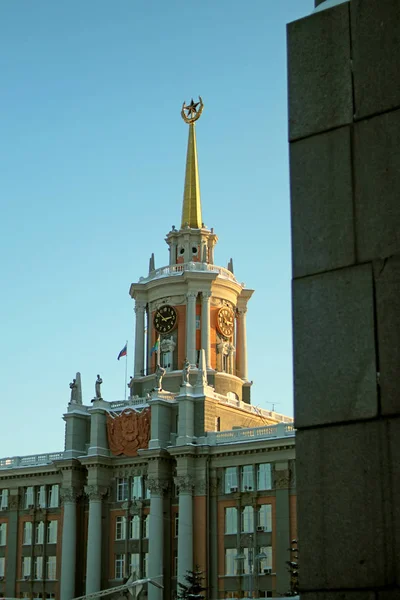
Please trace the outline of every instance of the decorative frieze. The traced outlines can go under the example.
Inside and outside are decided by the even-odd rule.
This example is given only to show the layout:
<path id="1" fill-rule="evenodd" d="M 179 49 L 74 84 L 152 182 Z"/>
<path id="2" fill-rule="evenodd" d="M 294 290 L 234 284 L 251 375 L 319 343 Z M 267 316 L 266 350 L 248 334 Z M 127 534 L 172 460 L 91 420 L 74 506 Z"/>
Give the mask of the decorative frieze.
<path id="1" fill-rule="evenodd" d="M 275 471 L 275 488 L 278 489 L 287 489 L 289 486 L 289 470 L 285 470 L 279 471 Z"/>
<path id="2" fill-rule="evenodd" d="M 188 475 L 184 476 L 178 476 L 174 477 L 174 483 L 178 491 L 178 493 L 182 492 L 183 493 L 192 493 L 194 488 L 195 483 L 194 478 Z"/>
<path id="3" fill-rule="evenodd" d="M 60 496 L 61 502 L 62 504 L 71 503 L 75 503 L 77 500 L 82 494 L 82 489 L 81 489 L 74 487 L 62 487 L 60 490 Z"/>

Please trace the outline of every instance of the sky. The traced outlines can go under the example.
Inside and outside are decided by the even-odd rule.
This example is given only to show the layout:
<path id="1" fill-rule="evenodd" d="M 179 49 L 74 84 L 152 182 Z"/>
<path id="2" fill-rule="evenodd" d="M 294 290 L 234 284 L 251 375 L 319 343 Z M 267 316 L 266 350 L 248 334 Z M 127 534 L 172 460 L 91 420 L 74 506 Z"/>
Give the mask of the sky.
<path id="1" fill-rule="evenodd" d="M 247 314 L 249 379 L 253 380 L 252 404 L 292 416 L 291 263 L 287 115 L 286 24 L 313 12 L 313 0 L 204 0 L 195 4 L 172 0 L 0 0 L 0 273 L 1 277 L 0 312 L 1 417 L 0 458 L 64 450 L 64 414 L 70 397 L 69 382 L 81 371 L 84 403 L 90 404 L 97 372 L 103 377 L 102 396 L 108 401 L 124 398 L 125 362 L 116 357 L 128 339 L 128 376 L 133 370 L 134 310 L 128 287 L 147 273 L 150 254 L 154 251 L 157 268 L 168 264 L 168 249 L 164 239 L 173 224 L 180 225 L 188 128 L 179 116 L 183 101 L 202 95 L 205 107 L 197 128 L 197 135 L 203 220 L 220 237 L 215 252 L 215 263 L 225 267 L 232 256 L 236 278 L 254 291 Z"/>

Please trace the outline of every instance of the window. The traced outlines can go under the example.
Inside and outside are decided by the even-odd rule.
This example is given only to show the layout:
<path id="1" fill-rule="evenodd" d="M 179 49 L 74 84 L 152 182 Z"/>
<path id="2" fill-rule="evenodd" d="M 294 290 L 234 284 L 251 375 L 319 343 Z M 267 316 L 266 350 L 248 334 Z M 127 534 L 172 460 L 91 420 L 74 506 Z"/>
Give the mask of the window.
<path id="1" fill-rule="evenodd" d="M 43 485 L 37 489 L 37 501 L 36 506 L 40 508 L 45 508 L 46 506 L 46 487 Z"/>
<path id="2" fill-rule="evenodd" d="M 34 569 L 34 579 L 38 580 L 42 580 L 43 578 L 43 557 L 41 556 L 37 556 L 36 558 L 35 556 Z"/>
<path id="3" fill-rule="evenodd" d="M 117 501 L 120 502 L 124 501 L 128 499 L 128 479 L 126 478 L 121 478 L 117 479 Z"/>
<path id="4" fill-rule="evenodd" d="M 179 531 L 179 516 L 180 515 L 176 514 L 174 520 L 174 536 L 177 537 L 178 537 Z"/>
<path id="5" fill-rule="evenodd" d="M 258 572 L 262 574 L 264 574 L 264 570 L 267 569 L 271 569 L 272 571 L 272 548 L 271 546 L 268 546 L 264 547 L 259 547 L 258 550 L 258 556 L 262 555 L 266 555 L 266 557 L 257 561 L 258 563 Z"/>
<path id="6" fill-rule="evenodd" d="M 225 549 L 225 575 L 236 575 L 237 573 L 237 556 L 238 552 L 236 548 L 232 548 L 228 549 Z"/>
<path id="7" fill-rule="evenodd" d="M 130 556 L 130 573 L 131 575 L 134 571 L 138 579 L 140 576 L 140 554 L 136 553 L 132 553 Z"/>
<path id="8" fill-rule="evenodd" d="M 143 577 L 148 577 L 148 558 L 149 554 L 147 553 L 144 554 L 143 565 Z"/>
<path id="9" fill-rule="evenodd" d="M 140 476 L 134 476 L 132 479 L 132 486 L 131 491 L 132 489 L 131 497 L 133 498 L 137 498 L 141 499 L 143 497 L 142 482 L 142 477 Z"/>
<path id="10" fill-rule="evenodd" d="M 4 577 L 5 575 L 5 557 L 0 557 L 0 577 Z"/>
<path id="11" fill-rule="evenodd" d="M 252 533 L 254 530 L 254 510 L 252 506 L 246 506 L 242 509 L 241 520 L 241 531 L 247 533 Z"/>
<path id="12" fill-rule="evenodd" d="M 151 493 L 149 488 L 147 484 L 147 478 L 145 481 L 145 499 L 150 499 L 151 497 Z"/>
<path id="13" fill-rule="evenodd" d="M 241 468 L 241 491 L 249 491 L 254 490 L 254 486 L 253 467 L 252 465 L 246 465 Z"/>
<path id="14" fill-rule="evenodd" d="M 49 580 L 55 580 L 56 578 L 56 556 L 48 556 L 47 559 L 46 578 Z"/>
<path id="15" fill-rule="evenodd" d="M 272 530 L 272 506 L 269 504 L 264 504 L 259 506 L 258 513 L 258 527 L 263 527 L 264 531 L 271 532 Z"/>
<path id="16" fill-rule="evenodd" d="M 257 490 L 268 490 L 272 488 L 271 481 L 271 464 L 269 463 L 258 464 L 257 473 Z"/>
<path id="17" fill-rule="evenodd" d="M 7 535 L 7 523 L 1 523 L 0 526 L 0 546 L 4 546 L 6 545 Z"/>
<path id="18" fill-rule="evenodd" d="M 49 493 L 49 497 L 48 506 L 51 508 L 57 508 L 59 505 L 59 486 L 60 485 L 56 484 L 50 487 Z"/>
<path id="19" fill-rule="evenodd" d="M 30 577 L 31 573 L 31 557 L 23 557 L 22 560 L 22 578 L 26 578 Z"/>
<path id="20" fill-rule="evenodd" d="M 177 577 L 178 571 L 178 559 L 177 552 L 175 549 L 173 559 L 173 577 Z"/>
<path id="21" fill-rule="evenodd" d="M 138 515 L 134 515 L 136 516 L 133 516 L 130 522 L 130 539 L 140 539 L 140 518 Z"/>
<path id="22" fill-rule="evenodd" d="M 233 507 L 229 507 L 225 509 L 225 533 L 228 534 L 233 534 L 237 533 L 237 508 Z"/>
<path id="23" fill-rule="evenodd" d="M 237 469 L 236 467 L 227 467 L 225 470 L 225 492 L 226 494 L 231 493 L 232 488 L 237 488 L 238 486 Z"/>
<path id="24" fill-rule="evenodd" d="M 6 510 L 8 507 L 8 502 L 9 490 L 7 489 L 3 489 L 1 490 L 0 491 L 0 509 L 2 510 Z"/>
<path id="25" fill-rule="evenodd" d="M 123 579 L 124 575 L 125 561 L 125 556 L 122 554 L 119 554 L 115 555 L 115 579 Z"/>
<path id="26" fill-rule="evenodd" d="M 221 429 L 221 419 L 220 417 L 216 417 L 215 420 L 215 431 L 219 432 Z"/>
<path id="27" fill-rule="evenodd" d="M 24 522 L 23 529 L 23 544 L 26 545 L 31 545 L 32 543 L 32 522 Z"/>
<path id="28" fill-rule="evenodd" d="M 201 328 L 201 320 L 200 315 L 196 315 L 196 330 L 200 330 Z"/>
<path id="29" fill-rule="evenodd" d="M 145 538 L 149 538 L 149 529 L 150 515 L 146 515 L 143 520 L 143 537 Z"/>
<path id="30" fill-rule="evenodd" d="M 44 523 L 45 522 L 41 521 L 36 524 L 35 533 L 35 543 L 38 544 L 43 544 L 44 542 Z"/>
<path id="31" fill-rule="evenodd" d="M 124 540 L 126 537 L 126 517 L 124 516 L 117 516 L 116 519 L 116 526 L 115 539 L 118 540 Z"/>
<path id="32" fill-rule="evenodd" d="M 31 486 L 24 489 L 24 508 L 26 509 L 34 506 L 34 488 Z"/>
<path id="33" fill-rule="evenodd" d="M 47 529 L 47 543 L 52 544 L 56 544 L 57 542 L 57 534 L 58 524 L 56 520 L 52 520 L 48 522 Z"/>

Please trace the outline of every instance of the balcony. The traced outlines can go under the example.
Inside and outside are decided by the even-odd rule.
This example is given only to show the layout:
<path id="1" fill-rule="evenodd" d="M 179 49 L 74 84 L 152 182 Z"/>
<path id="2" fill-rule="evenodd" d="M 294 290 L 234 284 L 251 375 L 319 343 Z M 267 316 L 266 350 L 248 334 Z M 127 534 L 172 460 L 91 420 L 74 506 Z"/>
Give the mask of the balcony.
<path id="1" fill-rule="evenodd" d="M 187 263 L 170 265 L 151 271 L 147 277 L 139 277 L 139 283 L 145 283 L 165 277 L 178 276 L 182 275 L 185 272 L 208 272 L 215 273 L 220 277 L 238 283 L 232 272 L 225 268 L 210 264 L 199 262 L 191 262 Z"/>

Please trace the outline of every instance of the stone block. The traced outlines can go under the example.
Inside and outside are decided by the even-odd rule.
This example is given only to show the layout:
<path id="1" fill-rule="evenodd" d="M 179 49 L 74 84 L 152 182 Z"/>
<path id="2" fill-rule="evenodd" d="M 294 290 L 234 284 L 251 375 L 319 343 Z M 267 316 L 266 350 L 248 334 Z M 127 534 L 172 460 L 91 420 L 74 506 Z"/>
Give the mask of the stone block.
<path id="1" fill-rule="evenodd" d="M 400 204 L 398 192 L 400 188 L 400 171 L 399 167 L 400 159 L 400 110 L 367 119 L 354 125 L 354 166 L 357 254 L 360 262 L 371 260 L 375 258 L 383 258 L 400 252 Z"/>
<path id="2" fill-rule="evenodd" d="M 396 583 L 400 588 L 400 446 L 399 442 L 400 436 L 400 420 L 392 418 L 388 424 L 389 450 L 391 461 L 389 465 L 389 469 L 391 476 L 390 488 L 392 496 L 391 500 L 391 504 L 393 508 L 392 520 L 391 524 L 393 528 L 395 551 L 396 577 Z M 393 598 L 387 598 L 387 600 L 395 600 L 394 596 Z M 398 591 L 400 600 L 400 589 Z M 386 600 L 386 598 L 381 599 Z"/>
<path id="3" fill-rule="evenodd" d="M 400 254 L 384 260 L 373 262 L 376 297 L 377 325 L 378 336 L 380 384 L 381 410 L 383 414 L 400 414 L 400 389 L 399 382 L 400 360 Z"/>
<path id="4" fill-rule="evenodd" d="M 295 142 L 290 145 L 291 197 L 292 230 L 293 276 L 298 277 L 350 265 L 355 262 L 355 249 L 353 207 L 350 127 L 345 127 Z"/>
<path id="5" fill-rule="evenodd" d="M 322 11 L 288 24 L 288 68 L 289 114 L 289 136 L 290 140 L 308 136 L 332 128 L 351 123 L 353 116 L 349 10 L 348 4 L 344 3 L 326 11 Z"/>
<path id="6" fill-rule="evenodd" d="M 300 587 L 306 590 L 317 590 L 352 589 L 394 585 L 395 572 L 388 472 L 387 434 L 385 421 L 374 421 L 297 431 L 296 441 L 298 481 L 299 545 L 299 554 L 301 558 Z"/>
<path id="7" fill-rule="evenodd" d="M 369 115 L 395 108 L 400 106 L 400 79 L 398 75 L 398 69 L 400 49 L 400 14 L 398 0 L 352 0 L 350 5 L 354 84 L 355 110 L 355 118 L 362 118 Z"/>
<path id="8" fill-rule="evenodd" d="M 293 284 L 294 385 L 295 397 L 295 427 L 303 427 L 375 417 L 378 411 L 374 327 L 374 311 L 372 269 L 370 265 L 361 265 L 295 280 Z"/>

